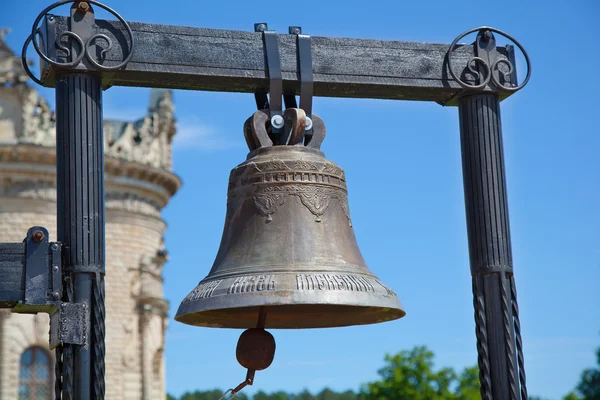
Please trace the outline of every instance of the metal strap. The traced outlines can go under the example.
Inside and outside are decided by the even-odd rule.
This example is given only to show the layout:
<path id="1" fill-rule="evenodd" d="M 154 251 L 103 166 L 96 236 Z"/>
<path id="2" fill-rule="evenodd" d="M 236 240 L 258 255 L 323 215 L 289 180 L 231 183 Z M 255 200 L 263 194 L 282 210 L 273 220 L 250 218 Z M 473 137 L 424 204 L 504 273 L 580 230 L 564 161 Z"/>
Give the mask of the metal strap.
<path id="1" fill-rule="evenodd" d="M 289 26 L 289 33 L 296 35 L 298 66 L 300 81 L 300 108 L 305 111 L 306 117 L 312 121 L 313 84 L 312 55 L 311 48 L 311 37 L 302 33 L 302 28 L 298 26 Z M 312 123 L 305 132 L 306 137 L 308 143 L 313 133 Z"/>
<path id="2" fill-rule="evenodd" d="M 259 23 L 255 25 L 255 31 L 263 33 L 263 39 L 267 64 L 267 71 L 269 78 L 269 101 L 268 105 L 269 113 L 271 118 L 277 115 L 282 116 L 282 77 L 277 35 L 275 31 L 268 30 L 267 23 Z M 266 95 L 258 91 L 255 95 L 259 109 L 263 109 Z M 278 133 L 282 130 L 272 126 L 271 133 Z"/>
<path id="3" fill-rule="evenodd" d="M 284 104 L 286 109 L 295 108 L 299 107 L 297 105 L 296 98 L 294 93 L 287 93 L 289 94 L 284 94 L 283 99 L 284 97 Z"/>
<path id="4" fill-rule="evenodd" d="M 312 117 L 313 82 L 312 58 L 311 45 L 311 36 L 302 33 L 302 28 L 297 26 L 290 26 L 289 29 L 290 34 L 295 34 L 297 38 L 297 48 L 298 66 L 300 78 L 300 108 L 303 109 L 308 117 Z"/>
<path id="5" fill-rule="evenodd" d="M 259 90 L 254 93 L 257 107 L 258 110 L 269 109 L 269 102 L 267 94 L 267 92 L 263 90 Z"/>

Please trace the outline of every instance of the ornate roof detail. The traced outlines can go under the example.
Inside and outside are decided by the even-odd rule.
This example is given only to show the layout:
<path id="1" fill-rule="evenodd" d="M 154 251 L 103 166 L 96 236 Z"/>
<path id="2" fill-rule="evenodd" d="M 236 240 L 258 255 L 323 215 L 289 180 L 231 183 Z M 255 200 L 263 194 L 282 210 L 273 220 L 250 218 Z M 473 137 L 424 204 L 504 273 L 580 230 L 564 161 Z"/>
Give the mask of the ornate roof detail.
<path id="1" fill-rule="evenodd" d="M 5 43 L 4 37 L 9 30 L 0 28 L 0 144 L 27 144 L 51 147 L 55 146 L 55 136 L 56 122 L 55 115 L 44 98 L 33 88 L 27 85 L 28 78 L 24 71 L 20 60 Z M 129 121 L 104 120 L 105 146 L 106 156 L 140 164 L 170 170 L 172 165 L 171 143 L 176 131 L 176 123 L 171 91 L 153 88 L 147 114 L 141 119 Z"/>
<path id="2" fill-rule="evenodd" d="M 172 100 L 172 95 L 171 91 L 153 89 L 150 104 L 147 115 L 143 118 L 133 122 L 112 121 L 104 120 L 105 146 L 105 154 L 109 156 L 159 168 L 171 169 L 171 142 L 176 130 L 174 114 L 174 106 Z"/>
<path id="3" fill-rule="evenodd" d="M 24 83 L 29 79 L 24 69 L 23 69 L 20 57 L 15 56 L 11 49 L 6 44 L 4 38 L 11 30 L 8 28 L 0 28 L 0 86 L 19 84 L 20 83 Z"/>

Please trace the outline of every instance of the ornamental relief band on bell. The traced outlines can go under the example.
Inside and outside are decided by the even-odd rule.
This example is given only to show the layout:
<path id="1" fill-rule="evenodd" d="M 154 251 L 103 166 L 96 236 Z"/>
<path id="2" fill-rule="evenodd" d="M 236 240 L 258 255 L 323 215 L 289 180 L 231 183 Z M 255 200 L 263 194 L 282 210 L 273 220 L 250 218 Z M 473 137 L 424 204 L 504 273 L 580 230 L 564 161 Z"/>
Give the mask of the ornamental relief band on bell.
<path id="1" fill-rule="evenodd" d="M 289 161 L 289 164 L 279 159 L 275 159 L 270 161 L 262 163 L 257 163 L 252 161 L 235 169 L 238 170 L 244 170 L 244 173 L 277 171 L 308 171 L 312 172 L 316 171 L 340 177 L 340 178 L 345 179 L 344 172 L 341 168 L 330 162 L 321 162 L 320 165 L 304 159 Z"/>
<path id="2" fill-rule="evenodd" d="M 300 160 L 290 161 L 289 164 L 279 159 L 276 159 L 271 161 L 263 163 L 250 162 L 234 168 L 231 173 L 228 190 L 230 193 L 251 184 L 271 182 L 289 182 L 312 183 L 318 183 L 340 188 L 346 190 L 345 175 L 342 169 L 334 164 L 327 162 L 319 163 L 315 163 L 305 160 Z"/>
<path id="3" fill-rule="evenodd" d="M 315 222 L 322 222 L 321 218 L 329 207 L 332 201 L 336 201 L 348 219 L 350 225 L 352 227 L 346 191 L 319 186 L 289 185 L 271 186 L 260 188 L 253 188 L 244 193 L 236 193 L 228 198 L 231 209 L 230 215 L 234 215 L 241 206 L 242 202 L 247 198 L 252 196 L 254 206 L 260 214 L 266 218 L 266 221 L 272 221 L 272 216 L 287 200 L 289 196 L 297 196 L 303 206 L 309 210 L 315 217 Z"/>
<path id="4" fill-rule="evenodd" d="M 231 205 L 232 215 L 236 213 L 244 199 L 251 195 L 256 209 L 265 217 L 267 222 L 272 221 L 272 216 L 285 202 L 290 195 L 297 196 L 301 202 L 315 217 L 315 222 L 321 222 L 321 218 L 330 205 L 332 200 L 336 200 L 348 219 L 351 227 L 351 222 L 343 169 L 331 163 L 322 163 L 321 165 L 304 160 L 295 160 L 289 165 L 282 161 L 277 159 L 264 163 L 257 163 L 251 162 L 233 170 L 232 177 L 237 175 L 237 179 L 230 179 L 229 194 L 229 201 Z"/>

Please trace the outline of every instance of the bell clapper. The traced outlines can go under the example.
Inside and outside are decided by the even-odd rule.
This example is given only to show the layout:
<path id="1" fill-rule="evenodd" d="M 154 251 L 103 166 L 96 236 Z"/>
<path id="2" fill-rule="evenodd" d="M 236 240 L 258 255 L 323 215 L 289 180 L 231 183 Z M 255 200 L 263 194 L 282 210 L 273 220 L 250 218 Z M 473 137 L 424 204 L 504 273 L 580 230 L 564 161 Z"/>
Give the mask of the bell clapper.
<path id="1" fill-rule="evenodd" d="M 259 307 L 259 314 L 256 328 L 246 329 L 239 338 L 236 350 L 236 357 L 241 366 L 247 369 L 246 380 L 233 389 L 227 390 L 219 400 L 232 399 L 240 391 L 245 387 L 253 384 L 256 371 L 263 370 L 269 367 L 274 359 L 275 347 L 276 347 L 274 338 L 271 333 L 267 332 L 264 328 L 266 324 L 267 311 L 266 307 Z"/>

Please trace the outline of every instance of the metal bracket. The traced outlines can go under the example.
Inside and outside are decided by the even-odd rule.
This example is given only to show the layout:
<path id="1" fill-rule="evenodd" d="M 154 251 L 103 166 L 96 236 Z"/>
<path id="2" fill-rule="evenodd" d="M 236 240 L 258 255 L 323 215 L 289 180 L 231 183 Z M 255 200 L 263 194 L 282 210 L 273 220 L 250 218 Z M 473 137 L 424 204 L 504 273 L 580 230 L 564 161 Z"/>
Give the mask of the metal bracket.
<path id="1" fill-rule="evenodd" d="M 63 290 L 62 283 L 62 259 L 61 255 L 62 245 L 58 242 L 50 242 L 47 228 L 36 226 L 29 229 L 23 243 L 0 243 L 0 308 L 11 308 L 14 313 L 28 314 L 47 313 L 51 316 L 50 321 L 50 349 L 64 343 L 82 345 L 86 345 L 90 321 L 89 305 L 82 303 L 61 302 Z"/>
<path id="2" fill-rule="evenodd" d="M 70 68 L 91 71 L 114 71 L 124 68 L 133 56 L 134 42 L 133 30 L 124 18 L 111 8 L 95 0 L 60 0 L 45 8 L 34 21 L 31 32 L 23 45 L 21 57 L 25 71 L 34 82 L 43 86 L 46 80 L 53 77 L 50 68 Z M 103 58 L 113 45 L 112 41 L 105 33 L 94 33 L 97 27 L 91 5 L 97 6 L 110 13 L 122 23 L 129 38 L 129 50 L 127 56 L 122 61 L 115 65 L 103 65 Z M 69 25 L 72 30 L 64 31 L 58 34 L 54 31 L 55 21 L 55 16 L 47 14 L 52 10 L 67 3 L 73 3 L 70 14 Z M 40 63 L 41 75 L 40 80 L 33 74 L 28 65 L 26 57 L 26 52 L 30 42 L 41 59 Z M 106 49 L 95 43 L 96 39 L 103 39 L 107 44 Z M 72 39 L 71 43 L 67 46 L 61 40 L 65 37 Z M 43 20 L 45 25 L 38 29 L 38 24 Z M 40 35 L 41 41 L 36 40 Z M 58 54 L 58 49 L 63 54 Z"/>
<path id="3" fill-rule="evenodd" d="M 289 34 L 296 35 L 298 67 L 300 82 L 300 108 L 305 112 L 307 119 L 305 131 L 305 144 L 309 143 L 313 134 L 312 113 L 313 91 L 314 84 L 313 77 L 312 61 L 311 40 L 310 36 L 302 33 L 302 28 L 299 26 L 289 26 Z"/>
<path id="4" fill-rule="evenodd" d="M 477 63 L 477 70 L 478 74 L 477 79 L 479 85 L 487 85 L 491 78 L 490 74 L 498 75 L 498 71 L 493 70 L 489 67 L 495 64 L 497 59 L 496 40 L 492 32 L 488 30 L 482 30 L 478 32 L 475 42 L 474 49 L 475 56 L 474 60 L 478 59 L 483 60 L 481 63 Z"/>
<path id="5" fill-rule="evenodd" d="M 488 86 L 500 93 L 515 92 L 524 87 L 529 81 L 531 74 L 531 63 L 528 54 L 520 43 L 510 35 L 498 29 L 487 26 L 483 26 L 465 31 L 453 41 L 448 50 L 446 57 L 448 71 L 453 79 L 464 89 L 470 92 L 486 91 Z M 464 81 L 458 76 L 454 70 L 452 62 L 452 55 L 459 41 L 465 36 L 474 32 L 478 32 L 474 47 L 474 56 L 467 61 L 466 67 L 476 78 L 478 83 L 474 85 Z M 509 53 L 507 58 L 498 57 L 494 32 L 512 41 L 521 51 L 525 59 L 527 67 L 527 73 L 523 82 L 517 86 L 515 66 L 514 48 L 511 44 L 508 48 Z M 446 105 L 465 92 L 461 91 L 448 100 L 441 104 Z M 504 64 L 509 71 L 505 72 L 499 69 L 500 64 Z"/>
<path id="6" fill-rule="evenodd" d="M 86 2 L 74 2 L 70 9 L 69 27 L 71 32 L 80 37 L 85 44 L 85 48 L 80 48 L 76 40 L 70 42 L 70 51 L 66 51 L 71 57 L 72 62 L 79 52 L 84 52 L 95 56 L 97 52 L 97 47 L 92 38 L 95 34 L 95 13 L 93 8 Z M 77 67 L 78 69 L 93 70 L 92 57 L 83 57 L 80 64 Z M 63 50 L 67 49 L 65 46 Z"/>
<path id="7" fill-rule="evenodd" d="M 60 345 L 65 344 L 86 345 L 88 337 L 90 314 L 89 306 L 85 303 L 69 303 L 61 302 L 57 304 L 57 309 L 55 313 L 51 315 L 50 324 L 50 333 L 49 348 L 53 349 Z"/>
<path id="8" fill-rule="evenodd" d="M 282 76 L 277 35 L 275 31 L 269 30 L 266 23 L 258 23 L 254 25 L 256 32 L 262 32 L 269 79 L 269 101 L 266 100 L 266 95 L 263 91 L 255 93 L 258 110 L 268 108 L 271 124 L 271 131 L 273 141 L 277 143 L 278 135 L 282 132 L 284 124 L 282 106 L 282 97 L 283 93 L 282 84 Z"/>
<path id="9" fill-rule="evenodd" d="M 49 235 L 46 228 L 37 226 L 29 229 L 24 242 L 24 251 L 25 255 L 23 269 L 19 272 L 23 276 L 24 286 L 24 292 L 22 297 L 13 308 L 13 312 L 17 313 L 34 314 L 40 312 L 53 313 L 56 309 L 55 301 L 59 299 L 62 291 L 60 275 L 61 255 L 61 243 L 49 243 Z M 54 295 L 58 293 L 58 298 Z"/>

